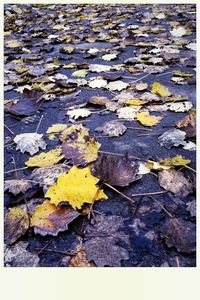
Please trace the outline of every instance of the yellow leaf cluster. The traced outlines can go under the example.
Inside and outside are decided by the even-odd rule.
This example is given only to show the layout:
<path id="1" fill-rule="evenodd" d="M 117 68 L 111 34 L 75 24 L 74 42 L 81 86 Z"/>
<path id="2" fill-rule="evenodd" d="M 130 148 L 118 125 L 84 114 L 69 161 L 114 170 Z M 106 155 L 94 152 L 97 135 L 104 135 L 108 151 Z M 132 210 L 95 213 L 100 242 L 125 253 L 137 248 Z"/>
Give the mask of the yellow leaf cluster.
<path id="1" fill-rule="evenodd" d="M 162 97 L 167 97 L 171 95 L 171 93 L 168 88 L 167 88 L 163 85 L 158 82 L 154 82 L 152 85 L 152 89 L 151 91 L 152 93 L 157 94 Z"/>
<path id="2" fill-rule="evenodd" d="M 66 126 L 68 125 L 64 124 L 56 123 L 58 124 L 54 124 L 47 129 L 46 133 L 54 133 L 61 132 L 68 127 Z"/>
<path id="3" fill-rule="evenodd" d="M 162 118 L 163 117 L 159 117 L 152 115 L 150 115 L 149 112 L 139 112 L 141 113 L 137 113 L 136 117 L 138 121 L 140 121 L 141 124 L 145 126 L 153 126 L 159 123 Z"/>
<path id="4" fill-rule="evenodd" d="M 53 165 L 59 162 L 65 156 L 62 154 L 62 150 L 61 147 L 58 147 L 58 148 L 51 150 L 50 151 L 46 153 L 42 153 L 38 155 L 34 156 L 30 158 L 29 159 L 29 160 L 25 162 L 26 165 L 30 167 L 36 166 L 37 167 L 48 167 Z"/>
<path id="5" fill-rule="evenodd" d="M 56 184 L 50 187 L 45 195 L 46 198 L 50 198 L 50 203 L 57 205 L 64 203 L 62 202 L 67 202 L 74 208 L 81 208 L 84 203 L 92 203 L 97 200 L 104 199 L 108 198 L 106 194 L 96 185 L 98 182 L 100 180 L 92 175 L 89 167 L 84 168 L 80 169 L 75 166 L 73 166 L 70 170 L 68 174 L 64 174 L 59 176 Z"/>

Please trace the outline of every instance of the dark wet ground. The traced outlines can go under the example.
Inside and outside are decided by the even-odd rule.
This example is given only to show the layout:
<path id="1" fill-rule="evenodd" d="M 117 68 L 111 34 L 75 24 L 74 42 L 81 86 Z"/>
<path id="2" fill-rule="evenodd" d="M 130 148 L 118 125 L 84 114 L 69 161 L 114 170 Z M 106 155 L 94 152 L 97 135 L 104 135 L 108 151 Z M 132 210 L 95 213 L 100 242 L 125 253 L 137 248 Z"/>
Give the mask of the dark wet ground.
<path id="1" fill-rule="evenodd" d="M 176 267 L 178 258 L 180 266 L 187 267 L 196 266 L 195 254 L 184 254 L 177 251 L 174 247 L 168 248 L 160 234 L 160 228 L 168 217 L 163 210 L 147 197 L 137 197 L 135 203 L 131 203 L 108 188 L 104 189 L 110 200 L 99 201 L 94 205 L 94 209 L 106 216 L 121 216 L 123 225 L 120 229 L 121 235 L 115 244 L 127 250 L 129 258 L 121 261 L 121 267 L 147 267 L 154 266 L 158 267 L 165 266 Z M 94 130 L 105 122 L 116 118 L 116 112 L 93 114 L 81 122 L 90 130 L 91 135 L 96 136 L 101 145 L 101 150 L 122 154 L 126 153 L 144 159 L 157 160 L 178 155 L 182 155 L 191 160 L 190 166 L 195 169 L 196 163 L 194 151 L 184 150 L 181 146 L 168 149 L 160 146 L 157 137 L 175 125 L 176 121 L 182 119 L 187 113 L 166 112 L 154 114 L 164 116 L 163 120 L 147 135 L 140 136 L 146 131 L 134 130 L 127 130 L 121 137 L 106 138 Z M 44 249 L 39 255 L 41 267 L 65 267 L 71 259 L 71 255 L 67 256 L 60 252 L 74 252 L 79 242 L 76 236 L 82 236 L 84 244 L 87 240 L 87 227 L 90 222 L 87 217 L 81 216 L 71 224 L 67 232 L 59 233 L 57 237 L 42 237 L 35 235 L 31 228 L 21 240 L 29 242 L 27 250 L 34 253 L 46 245 L 48 241 L 53 240 L 47 248 L 55 251 L 51 252 Z M 43 118 L 38 133 L 45 133 L 49 126 L 55 123 L 70 123 L 66 114 L 67 107 L 74 104 L 74 98 L 62 102 L 59 95 L 54 101 L 44 102 L 41 109 L 34 114 L 36 120 L 27 124 L 22 122 L 21 118 L 5 113 L 5 124 L 14 132 L 13 136 L 6 128 L 4 136 L 7 145 L 12 143 L 13 137 L 22 133 L 35 132 L 42 114 Z M 80 41 L 76 44 L 70 43 L 66 45 L 73 45 L 76 49 L 75 53 L 66 55 L 67 61 L 59 58 L 60 53 L 58 48 L 63 47 L 63 43 L 52 44 L 53 50 L 49 53 L 41 50 L 42 38 L 35 38 L 28 42 L 32 53 L 40 54 L 43 60 L 58 57 L 60 62 L 67 64 L 72 62 L 83 63 L 92 63 L 112 65 L 113 61 L 106 62 L 98 58 L 84 58 L 85 52 L 80 51 L 92 48 L 113 48 L 113 43 L 98 41 L 91 43 Z M 196 84 L 177 85 L 172 82 L 170 71 L 179 70 L 195 74 L 192 66 L 181 64 L 172 64 L 166 71 L 167 75 L 153 74 L 141 80 L 151 85 L 154 81 L 158 81 L 168 87 L 173 94 L 180 94 L 184 96 L 188 96 L 190 101 L 195 105 L 196 89 Z M 191 194 L 184 198 L 179 198 L 170 193 L 154 196 L 170 213 L 185 220 L 195 223 L 195 219 L 186 209 L 186 204 L 194 199 L 195 195 Z M 162 190 L 154 174 L 146 174 L 138 181 L 125 188 L 118 189 L 128 195 Z M 177 6 L 170 5 L 166 6 L 173 13 L 166 19 L 154 21 L 158 24 L 169 29 L 169 22 L 177 21 L 185 25 L 190 18 L 194 18 L 194 14 L 188 15 L 184 6 Z M 29 154 L 16 151 L 15 145 L 5 147 L 5 172 L 14 169 L 12 157 L 15 157 L 16 168 L 24 167 L 24 162 L 29 158 Z M 114 97 L 112 93 L 103 89 L 94 89 L 77 86 L 76 91 L 81 91 L 75 99 L 79 104 L 87 102 L 92 95 L 106 96 L 110 99 Z M 121 12 L 125 19 L 124 23 L 129 25 L 136 24 L 141 25 L 142 12 L 151 12 L 152 5 L 139 5 L 131 12 Z M 114 61 L 115 64 L 123 63 L 126 59 L 134 56 L 138 51 L 137 47 L 127 45 Z M 39 7 L 33 11 L 35 15 L 40 11 L 40 15 L 51 13 L 57 15 L 61 5 L 54 8 Z M 32 198 L 39 198 L 43 197 L 42 189 L 36 188 L 27 197 L 27 202 Z M 135 76 L 125 70 L 122 74 L 122 81 L 127 82 L 131 81 L 123 76 L 132 76 L 133 80 L 141 77 L 146 74 L 141 72 Z M 59 144 L 58 140 L 49 140 L 46 135 L 44 138 L 47 144 L 47 151 L 53 149 Z M 15 58 L 28 57 L 22 53 L 11 53 L 7 49 L 4 54 L 9 56 L 11 60 Z M 19 200 L 10 200 L 10 195 L 5 194 L 5 205 L 11 207 Z M 33 168 L 17 172 L 19 177 L 29 177 Z M 12 90 L 5 93 L 5 99 L 11 99 L 17 96 L 17 92 Z M 184 48 L 179 55 L 185 57 L 192 56 L 194 52 Z M 125 125 L 144 128 L 136 121 L 124 121 Z M 61 68 L 55 71 L 70 76 L 74 69 L 67 70 Z M 24 27 L 27 34 L 29 26 L 32 30 L 39 26 L 36 21 Z M 16 172 L 5 174 L 5 179 L 16 179 Z M 184 174 L 194 179 L 194 173 L 185 169 Z M 195 41 L 195 32 L 186 37 L 191 41 Z M 94 105 L 86 104 L 85 108 L 98 109 Z M 96 73 L 89 73 L 87 79 L 96 75 Z M 71 14 L 68 5 L 62 6 Z M 149 35 L 148 40 L 154 39 L 155 35 Z M 21 34 L 15 31 L 15 36 L 20 38 Z M 88 25 L 88 21 L 83 21 L 83 27 Z M 194 6 L 190 5 L 188 10 L 194 10 Z M 11 5 L 6 5 L 5 10 L 10 9 Z M 183 10 L 184 14 L 178 14 L 178 10 Z M 124 241 L 123 236 L 128 238 L 128 243 Z M 146 38 L 138 38 L 138 42 Z M 106 5 L 102 11 L 107 11 Z M 79 21 L 76 26 L 81 26 Z M 46 26 L 43 22 L 40 26 Z"/>

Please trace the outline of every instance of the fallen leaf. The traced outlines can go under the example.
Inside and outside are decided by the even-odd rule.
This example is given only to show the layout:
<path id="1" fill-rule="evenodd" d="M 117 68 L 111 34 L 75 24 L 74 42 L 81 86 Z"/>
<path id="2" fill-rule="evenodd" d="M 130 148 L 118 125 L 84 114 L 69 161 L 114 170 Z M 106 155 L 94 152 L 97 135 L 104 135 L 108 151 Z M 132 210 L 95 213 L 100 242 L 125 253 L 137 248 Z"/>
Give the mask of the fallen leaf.
<path id="1" fill-rule="evenodd" d="M 182 36 L 187 34 L 187 31 L 184 27 L 180 26 L 176 28 L 173 28 L 172 32 L 171 30 L 170 32 L 172 36 L 177 37 L 182 37 Z"/>
<path id="2" fill-rule="evenodd" d="M 140 110 L 141 106 L 137 106 L 139 107 L 127 107 L 119 108 L 117 111 L 118 118 L 123 119 L 130 121 L 133 121 L 136 117 L 136 113 Z"/>
<path id="3" fill-rule="evenodd" d="M 194 142 L 188 141 L 190 142 L 187 142 L 183 148 L 183 149 L 191 151 L 196 151 L 196 144 Z"/>
<path id="4" fill-rule="evenodd" d="M 106 194 L 96 185 L 98 183 L 99 179 L 98 179 L 92 175 L 90 170 L 88 167 L 80 169 L 75 166 L 73 166 L 68 173 L 69 174 L 64 174 L 59 176 L 56 184 L 50 187 L 45 195 L 46 198 L 50 198 L 50 204 L 60 205 L 64 203 L 68 203 L 74 208 L 81 208 L 84 203 L 92 203 L 97 200 L 104 199 L 108 198 Z"/>
<path id="5" fill-rule="evenodd" d="M 72 73 L 72 76 L 75 77 L 85 77 L 88 73 L 88 71 L 84 69 L 80 70 L 78 70 Z"/>
<path id="6" fill-rule="evenodd" d="M 135 89 L 138 91 L 142 91 L 147 89 L 148 88 L 148 84 L 146 83 L 138 83 L 137 85 L 136 83 Z"/>
<path id="7" fill-rule="evenodd" d="M 28 246 L 29 243 L 28 242 L 20 241 L 19 242 L 11 246 L 10 245 L 8 249 L 7 246 L 4 253 L 4 263 L 5 267 L 39 267 L 39 258 L 37 254 L 29 252 L 26 250 Z"/>
<path id="8" fill-rule="evenodd" d="M 119 216 L 102 216 L 96 215 L 96 223 L 87 226 L 85 236 L 87 238 L 83 245 L 82 249 L 85 250 L 87 260 L 90 262 L 94 261 L 95 265 L 98 267 L 110 266 L 115 267 L 121 267 L 121 261 L 129 259 L 129 255 L 125 247 L 129 247 L 130 242 L 128 236 L 119 228 L 123 228 L 124 224 L 123 218 Z M 119 244 L 122 245 L 124 246 L 119 246 Z"/>
<path id="9" fill-rule="evenodd" d="M 152 90 L 150 91 L 154 94 L 157 94 L 162 97 L 166 97 L 171 96 L 171 92 L 163 85 L 158 82 L 154 82 L 152 85 Z"/>
<path id="10" fill-rule="evenodd" d="M 23 209 L 17 208 L 10 208 L 8 212 L 6 214 L 4 220 L 4 237 L 5 243 L 9 245 L 14 243 L 17 239 L 25 234 L 29 227 L 29 219 L 28 215 Z"/>
<path id="11" fill-rule="evenodd" d="M 139 99 L 144 100 L 148 102 L 159 101 L 161 100 L 159 96 L 155 94 L 153 94 L 149 92 L 146 92 L 139 97 L 141 98 Z"/>
<path id="12" fill-rule="evenodd" d="M 183 159 L 185 158 L 181 155 L 176 155 L 175 157 L 167 158 L 160 160 L 159 159 L 159 163 L 164 165 L 167 166 L 185 166 L 191 162 L 191 160 Z"/>
<path id="13" fill-rule="evenodd" d="M 107 80 L 101 79 L 96 79 L 98 78 L 90 80 L 89 85 L 91 88 L 102 88 L 106 86 L 107 86 Z"/>
<path id="14" fill-rule="evenodd" d="M 97 73 L 109 71 L 111 70 L 111 66 L 104 65 L 98 64 L 90 64 L 89 67 L 89 71 L 93 72 L 97 72 Z"/>
<path id="15" fill-rule="evenodd" d="M 92 96 L 89 101 L 89 103 L 91 103 L 97 105 L 105 105 L 107 103 L 111 101 L 106 97 L 96 96 Z"/>
<path id="16" fill-rule="evenodd" d="M 192 138 L 196 136 L 196 113 L 194 112 L 192 112 L 190 113 L 182 119 L 176 122 L 176 126 L 182 130 L 186 132 L 186 137 Z"/>
<path id="17" fill-rule="evenodd" d="M 120 91 L 127 88 L 129 85 L 128 83 L 118 80 L 116 81 L 110 82 L 110 83 L 106 85 L 106 89 L 110 90 L 111 91 L 116 91 L 114 90 Z"/>
<path id="18" fill-rule="evenodd" d="M 80 213 L 68 207 L 58 207 L 48 201 L 46 201 L 40 205 L 37 206 L 34 213 L 31 218 L 31 226 L 34 227 L 34 232 L 43 236 L 47 235 L 57 236 L 58 233 L 64 231 L 68 229 L 68 224 L 70 223 L 80 215 Z"/>
<path id="19" fill-rule="evenodd" d="M 178 251 L 184 253 L 189 254 L 195 251 L 196 247 L 195 226 L 192 222 L 185 221 L 179 218 L 173 218 L 171 219 L 167 219 L 161 228 L 161 233 L 164 238 L 167 245 L 170 248 L 174 246 Z"/>
<path id="20" fill-rule="evenodd" d="M 54 133 L 61 132 L 68 127 L 66 126 L 68 125 L 64 124 L 57 123 L 52 125 L 47 129 L 46 133 Z"/>
<path id="21" fill-rule="evenodd" d="M 105 122 L 102 126 L 95 129 L 95 131 L 99 132 L 103 132 L 106 135 L 110 137 L 116 137 L 122 135 L 127 129 L 127 127 L 122 123 L 116 120 L 112 120 L 114 121 Z"/>
<path id="22" fill-rule="evenodd" d="M 30 167 L 48 167 L 53 165 L 57 163 L 62 159 L 64 158 L 64 155 L 62 153 L 62 149 L 63 148 L 59 147 L 58 148 L 51 150 L 48 152 L 39 154 L 39 155 L 34 156 L 30 158 L 29 159 L 29 160 L 25 162 L 26 165 Z"/>
<path id="23" fill-rule="evenodd" d="M 85 117 L 89 117 L 87 116 L 91 115 L 92 112 L 88 109 L 84 108 L 80 108 L 78 109 L 68 110 L 66 114 L 67 116 L 68 114 L 69 118 L 75 119 L 75 120 L 81 117 L 83 118 Z"/>
<path id="24" fill-rule="evenodd" d="M 62 52 L 67 53 L 72 53 L 73 52 L 75 48 L 71 46 L 65 46 L 67 47 L 63 47 L 61 50 Z"/>
<path id="25" fill-rule="evenodd" d="M 141 175 L 138 175 L 138 173 L 139 165 L 135 162 L 132 161 L 134 160 L 129 159 L 128 156 L 120 157 L 115 156 L 106 154 L 100 154 L 97 161 L 94 164 L 91 168 L 91 171 L 93 175 L 106 182 L 109 184 L 116 186 L 127 186 L 132 182 L 137 180 L 141 178 Z"/>
<path id="26" fill-rule="evenodd" d="M 116 58 L 117 56 L 117 54 L 106 54 L 102 56 L 102 59 L 106 61 L 110 61 Z"/>
<path id="27" fill-rule="evenodd" d="M 188 101 L 184 102 L 177 103 L 167 104 L 168 105 L 168 109 L 171 111 L 180 112 L 184 112 L 190 110 L 193 106 L 192 102 Z"/>
<path id="28" fill-rule="evenodd" d="M 31 179 L 34 181 L 39 183 L 39 186 L 42 186 L 43 188 L 44 193 L 46 193 L 48 188 L 55 183 L 59 175 L 61 175 L 67 172 L 68 170 L 68 168 L 61 164 L 56 164 L 56 165 L 48 167 L 45 167 L 34 169 L 31 174 Z"/>
<path id="29" fill-rule="evenodd" d="M 188 179 L 184 177 L 183 173 L 182 172 L 171 169 L 167 170 L 164 170 L 158 173 L 158 179 L 160 186 L 164 188 L 164 189 L 182 197 L 185 197 L 192 192 L 193 188 L 192 187 L 192 183 L 190 183 Z"/>
<path id="30" fill-rule="evenodd" d="M 121 108 L 123 106 L 121 104 L 114 102 L 109 101 L 109 103 L 108 101 L 105 105 L 107 109 L 108 110 L 114 112 Z"/>
<path id="31" fill-rule="evenodd" d="M 179 70 L 176 70 L 172 71 L 172 74 L 176 76 L 185 77 L 187 78 L 190 77 L 188 78 L 193 77 L 193 74 L 185 72 L 183 72 Z"/>
<path id="32" fill-rule="evenodd" d="M 168 149 L 169 149 L 173 146 L 176 147 L 180 145 L 181 145 L 185 146 L 186 144 L 185 140 L 186 134 L 185 132 L 178 129 L 172 129 L 165 132 L 160 136 L 159 135 L 158 140 L 161 146 L 163 146 Z"/>
<path id="33" fill-rule="evenodd" d="M 158 171 L 162 170 L 166 170 L 171 168 L 171 166 L 166 166 L 158 162 L 154 162 L 149 160 L 146 161 L 146 165 L 150 170 L 154 169 L 152 170 L 160 170 Z"/>
<path id="34" fill-rule="evenodd" d="M 6 180 L 4 183 L 4 191 L 9 190 L 9 192 L 13 194 L 14 195 L 18 195 L 16 194 L 22 193 L 24 194 L 28 189 L 32 187 L 32 183 L 29 181 L 25 179 L 18 179 L 16 180 Z"/>
<path id="35" fill-rule="evenodd" d="M 144 104 L 148 103 L 148 101 L 142 100 L 136 98 L 134 99 L 125 100 L 125 102 L 123 102 L 127 105 L 132 106 L 140 106 Z"/>
<path id="36" fill-rule="evenodd" d="M 86 256 L 86 252 L 83 250 L 79 251 L 74 257 L 73 256 L 68 266 L 69 267 L 93 267 L 94 265 L 87 260 Z"/>
<path id="37" fill-rule="evenodd" d="M 17 48 L 22 46 L 22 42 L 18 41 L 20 40 L 14 39 L 12 40 L 10 40 L 6 41 L 6 47 L 11 48 Z"/>
<path id="38" fill-rule="evenodd" d="M 39 148 L 44 149 L 46 149 L 46 144 L 43 140 L 42 138 L 43 134 L 31 133 L 23 133 L 25 134 L 20 134 L 15 137 L 13 141 L 17 144 L 16 150 L 18 150 L 19 149 L 22 153 L 27 152 L 28 152 L 32 155 L 38 152 L 39 150 Z"/>
<path id="39" fill-rule="evenodd" d="M 162 118 L 163 117 L 159 117 L 152 115 L 150 115 L 149 112 L 139 112 L 141 113 L 137 113 L 136 117 L 137 119 L 142 125 L 147 126 L 153 126 L 158 124 Z"/>

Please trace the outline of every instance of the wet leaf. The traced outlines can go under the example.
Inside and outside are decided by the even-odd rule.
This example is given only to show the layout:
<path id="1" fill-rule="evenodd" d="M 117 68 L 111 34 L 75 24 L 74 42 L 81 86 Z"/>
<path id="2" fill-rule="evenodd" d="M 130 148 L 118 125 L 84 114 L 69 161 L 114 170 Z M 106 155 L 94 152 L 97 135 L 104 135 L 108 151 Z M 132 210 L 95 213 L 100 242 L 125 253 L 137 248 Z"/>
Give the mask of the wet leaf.
<path id="1" fill-rule="evenodd" d="M 26 194 L 25 193 L 28 189 L 32 187 L 32 183 L 29 181 L 25 179 L 19 179 L 15 180 L 6 180 L 4 183 L 4 191 L 9 190 L 9 192 L 13 194 L 14 195 L 16 195 L 20 193 Z"/>
<path id="2" fill-rule="evenodd" d="M 195 251 L 196 245 L 195 229 L 195 225 L 193 223 L 186 221 L 183 220 L 179 218 L 177 219 L 167 219 L 163 226 L 161 227 L 161 231 L 162 235 L 165 239 L 165 241 L 168 247 L 170 247 L 170 248 L 174 246 L 179 252 L 183 252 L 184 253 L 189 254 Z"/>
<path id="3" fill-rule="evenodd" d="M 87 116 L 91 115 L 92 112 L 88 109 L 84 108 L 80 108 L 78 109 L 68 110 L 66 114 L 71 118 L 76 120 L 77 119 L 81 117 L 83 118 L 85 117 L 89 117 Z"/>
<path id="4" fill-rule="evenodd" d="M 171 92 L 163 85 L 158 82 L 154 82 L 152 85 L 152 90 L 150 91 L 154 94 L 157 94 L 162 97 L 166 97 L 171 96 Z"/>
<path id="5" fill-rule="evenodd" d="M 10 208 L 8 212 L 6 213 L 4 221 L 4 237 L 5 243 L 9 245 L 14 243 L 17 239 L 25 234 L 29 227 L 29 219 L 28 215 L 23 209 L 19 208 Z"/>
<path id="6" fill-rule="evenodd" d="M 102 126 L 95 129 L 95 131 L 102 132 L 106 135 L 110 137 L 116 137 L 122 135 L 127 129 L 127 127 L 122 123 L 116 120 L 113 121 L 105 122 Z"/>
<path id="7" fill-rule="evenodd" d="M 176 171 L 172 169 L 168 170 L 164 170 L 158 173 L 158 180 L 161 187 L 162 187 L 166 190 L 171 192 L 182 197 L 186 197 L 188 194 L 192 193 L 193 188 L 192 185 L 186 177 L 184 177 L 183 173 L 179 171 Z"/>
<path id="8" fill-rule="evenodd" d="M 110 83 L 106 85 L 106 88 L 111 91 L 120 91 L 127 88 L 129 85 L 128 83 L 118 80 L 116 81 L 110 82 Z"/>
<path id="9" fill-rule="evenodd" d="M 136 98 L 134 99 L 130 99 L 125 101 L 125 104 L 131 106 L 140 106 L 147 103 L 149 101 L 141 100 Z"/>
<path id="10" fill-rule="evenodd" d="M 67 126 L 66 124 L 62 124 L 58 123 L 60 124 L 54 124 L 49 127 L 46 132 L 47 133 L 54 133 L 61 132 L 68 127 Z"/>
<path id="11" fill-rule="evenodd" d="M 195 199 L 192 201 L 187 203 L 186 206 L 187 206 L 186 210 L 190 212 L 191 217 L 196 217 L 196 199 Z"/>
<path id="12" fill-rule="evenodd" d="M 117 54 L 106 54 L 102 56 L 102 59 L 106 61 L 110 61 L 116 58 L 117 56 Z"/>
<path id="13" fill-rule="evenodd" d="M 135 89 L 138 91 L 142 91 L 147 89 L 148 88 L 148 84 L 146 83 L 138 83 L 137 85 L 136 83 Z"/>
<path id="14" fill-rule="evenodd" d="M 89 103 L 91 103 L 97 105 L 104 105 L 110 101 L 107 97 L 96 96 L 92 96 L 89 101 Z"/>
<path id="15" fill-rule="evenodd" d="M 106 194 L 96 185 L 98 183 L 99 179 L 98 179 L 92 175 L 90 169 L 87 167 L 79 170 L 76 166 L 73 166 L 68 173 L 69 174 L 64 174 L 59 176 L 56 184 L 50 187 L 45 195 L 46 198 L 50 198 L 50 204 L 60 205 L 64 203 L 68 203 L 74 208 L 81 208 L 84 203 L 92 203 L 97 200 L 104 199 L 108 198 Z"/>
<path id="16" fill-rule="evenodd" d="M 59 147 L 58 148 L 50 150 L 49 152 L 39 154 L 39 155 L 34 156 L 30 158 L 29 159 L 29 160 L 25 162 L 26 165 L 30 167 L 48 167 L 53 165 L 57 163 L 62 159 L 64 158 L 64 155 L 62 153 L 62 149 L 63 148 Z"/>
<path id="17" fill-rule="evenodd" d="M 72 76 L 77 77 L 86 77 L 86 76 L 88 73 L 88 71 L 84 69 L 80 70 L 78 70 L 72 73 Z"/>
<path id="18" fill-rule="evenodd" d="M 25 134 L 20 134 L 15 137 L 14 140 L 14 141 L 17 145 L 16 150 L 20 149 L 19 150 L 23 153 L 26 152 L 28 152 L 32 155 L 38 152 L 39 150 L 39 148 L 44 149 L 46 149 L 46 144 L 43 140 L 42 138 L 43 134 L 31 133 L 23 133 Z"/>
<path id="19" fill-rule="evenodd" d="M 117 111 L 118 118 L 123 119 L 130 121 L 134 120 L 136 118 L 136 114 L 140 109 L 141 107 L 139 106 L 137 107 L 127 107 L 119 108 Z"/>
<path id="20" fill-rule="evenodd" d="M 166 158 L 159 161 L 159 163 L 160 163 L 167 166 L 185 166 L 191 162 L 191 160 L 183 159 L 185 158 L 181 155 L 177 155 L 177 156 L 169 158 Z"/>
<path id="21" fill-rule="evenodd" d="M 48 201 L 46 201 L 42 204 L 37 206 L 31 218 L 31 226 L 34 227 L 34 232 L 43 236 L 48 235 L 46 234 L 56 236 L 59 232 L 64 231 L 68 229 L 68 224 L 70 223 L 80 215 L 79 212 L 76 211 L 71 208 L 67 207 L 57 207 L 53 204 L 52 204 Z"/>
<path id="22" fill-rule="evenodd" d="M 177 103 L 167 104 L 168 105 L 168 109 L 171 111 L 180 112 L 184 112 L 190 110 L 193 106 L 192 102 L 188 101 L 184 102 Z"/>
<path id="23" fill-rule="evenodd" d="M 158 124 L 162 118 L 163 117 L 159 117 L 152 115 L 150 115 L 149 112 L 139 112 L 141 113 L 137 113 L 136 117 L 137 119 L 142 125 L 147 126 L 153 126 Z"/>
<path id="24" fill-rule="evenodd" d="M 107 86 L 107 81 L 108 80 L 100 79 L 95 78 L 97 79 L 93 79 L 89 82 L 89 86 L 92 88 L 102 88 L 106 86 Z"/>
<path id="25" fill-rule="evenodd" d="M 91 168 L 91 171 L 93 175 L 106 182 L 112 185 L 117 186 L 127 186 L 132 182 L 137 180 L 141 178 L 141 175 L 138 175 L 139 167 L 137 163 L 132 160 L 127 157 L 129 156 L 119 157 L 115 156 L 106 154 L 100 154 L 98 159 Z"/>
<path id="26" fill-rule="evenodd" d="M 34 181 L 39 183 L 39 186 L 43 187 L 44 194 L 46 192 L 49 187 L 55 183 L 59 175 L 61 175 L 67 172 L 68 170 L 68 168 L 61 164 L 56 164 L 56 165 L 48 167 L 45 167 L 34 169 L 31 174 L 31 179 Z"/>
<path id="27" fill-rule="evenodd" d="M 170 149 L 172 146 L 177 147 L 180 145 L 181 145 L 185 146 L 186 144 L 185 140 L 186 134 L 185 132 L 178 129 L 172 129 L 165 132 L 160 136 L 159 135 L 158 140 L 161 146 L 164 146 L 165 148 Z"/>
<path id="28" fill-rule="evenodd" d="M 192 138 L 196 136 L 196 113 L 194 112 L 192 112 L 186 116 L 182 119 L 176 122 L 176 126 L 182 130 L 186 132 L 186 137 Z"/>

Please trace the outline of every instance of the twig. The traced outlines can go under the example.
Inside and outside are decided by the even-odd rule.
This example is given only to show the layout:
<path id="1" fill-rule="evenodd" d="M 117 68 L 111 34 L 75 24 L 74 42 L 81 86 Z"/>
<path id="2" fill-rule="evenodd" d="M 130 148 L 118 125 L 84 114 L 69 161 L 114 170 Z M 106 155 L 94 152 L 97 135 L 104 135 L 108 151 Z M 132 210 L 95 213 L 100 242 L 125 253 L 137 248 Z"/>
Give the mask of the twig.
<path id="1" fill-rule="evenodd" d="M 134 218 L 138 210 L 140 205 L 143 198 L 144 197 L 140 197 L 140 198 L 134 210 L 133 209 L 133 213 L 132 217 Z"/>
<path id="2" fill-rule="evenodd" d="M 49 249 L 47 248 L 43 250 L 45 250 L 45 251 L 58 253 L 70 256 L 72 256 L 76 255 L 76 253 L 66 252 L 54 249 Z M 39 248 L 35 248 L 35 250 L 40 250 L 38 251 L 42 250 Z"/>
<path id="3" fill-rule="evenodd" d="M 186 165 L 184 167 L 196 173 L 196 170 L 191 167 L 190 167 Z"/>
<path id="4" fill-rule="evenodd" d="M 163 73 L 156 76 L 158 77 L 169 74 L 173 73 L 171 71 L 169 72 Z"/>
<path id="5" fill-rule="evenodd" d="M 14 135 L 14 133 L 5 123 L 4 125 L 9 132 Z"/>
<path id="6" fill-rule="evenodd" d="M 16 163 L 14 157 L 11 157 L 12 161 L 13 161 L 14 167 L 16 171 L 15 170 L 16 176 L 17 180 L 18 179 L 17 168 L 16 167 Z"/>
<path id="7" fill-rule="evenodd" d="M 132 202 L 134 202 L 136 201 L 132 199 L 126 195 L 115 188 L 111 185 L 105 182 L 103 184 L 105 185 L 119 194 L 123 197 Z"/>
<path id="8" fill-rule="evenodd" d="M 165 210 L 165 212 L 170 218 L 174 218 L 174 217 L 161 203 L 157 200 L 151 196 L 149 194 L 149 198 L 151 199 L 159 205 L 163 210 L 164 212 Z"/>
<path id="9" fill-rule="evenodd" d="M 137 127 L 127 127 L 127 129 L 137 130 L 150 131 L 152 132 L 152 129 L 143 128 Z"/>
<path id="10" fill-rule="evenodd" d="M 144 193 L 138 194 L 132 194 L 132 197 L 143 196 L 155 195 L 167 193 L 167 191 L 159 191 L 157 192 Z"/>
<path id="11" fill-rule="evenodd" d="M 5 174 L 18 171 L 21 170 L 28 169 L 28 167 L 21 167 L 23 168 L 19 168 L 11 170 L 4 172 L 4 174 Z"/>
<path id="12" fill-rule="evenodd" d="M 178 256 L 174 257 L 176 258 L 177 267 L 180 267 L 179 257 Z"/>
<path id="13" fill-rule="evenodd" d="M 36 134 L 38 132 L 40 125 L 44 115 L 41 115 L 41 117 L 38 124 L 36 130 Z"/>
<path id="14" fill-rule="evenodd" d="M 51 243 L 53 239 L 52 239 L 46 243 L 37 253 L 38 256 L 43 250 L 45 250 L 46 247 L 49 246 L 50 242 Z"/>
<path id="15" fill-rule="evenodd" d="M 112 155 L 121 156 L 122 156 L 123 158 L 124 154 L 117 153 L 104 151 L 100 150 L 99 153 L 108 154 Z M 140 158 L 133 156 L 129 156 L 129 157 L 137 160 L 146 161 L 145 159 Z"/>
<path id="16" fill-rule="evenodd" d="M 145 78 L 150 75 L 151 75 L 153 74 L 149 73 L 147 74 L 142 77 L 137 79 L 137 80 L 131 82 L 129 83 L 134 83 L 139 81 Z"/>
<path id="17" fill-rule="evenodd" d="M 10 146 L 16 143 L 14 142 L 11 143 L 3 146 L 5 147 L 5 148 Z"/>

